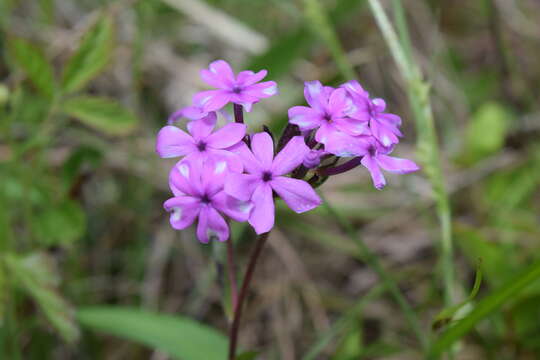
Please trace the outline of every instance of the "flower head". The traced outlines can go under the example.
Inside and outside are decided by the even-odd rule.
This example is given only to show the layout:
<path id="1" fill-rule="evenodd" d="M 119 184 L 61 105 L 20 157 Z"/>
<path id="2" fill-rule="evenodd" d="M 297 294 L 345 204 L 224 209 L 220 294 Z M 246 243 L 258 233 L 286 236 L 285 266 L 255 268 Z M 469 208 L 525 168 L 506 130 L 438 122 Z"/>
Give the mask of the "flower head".
<path id="1" fill-rule="evenodd" d="M 277 193 L 294 212 L 301 213 L 311 210 L 321 204 L 321 200 L 311 186 L 305 181 L 284 176 L 301 165 L 306 155 L 310 150 L 305 144 L 304 138 L 300 136 L 293 137 L 274 158 L 274 145 L 270 134 L 264 132 L 253 135 L 251 142 L 251 150 L 244 146 L 238 148 L 238 152 L 243 161 L 246 174 L 230 173 L 225 186 L 225 191 L 230 195 L 240 200 L 251 200 L 255 206 L 248 220 L 258 234 L 270 231 L 274 224 L 274 215 L 275 209 L 274 205 L 273 192 Z"/>
<path id="2" fill-rule="evenodd" d="M 206 112 L 219 110 L 229 102 L 242 105 L 250 113 L 252 105 L 260 100 L 277 94 L 277 84 L 273 81 L 260 82 L 267 74 L 267 70 L 262 70 L 256 73 L 249 71 L 242 71 L 236 76 L 227 62 L 223 60 L 218 60 L 211 63 L 208 69 L 201 70 L 201 76 L 204 81 L 217 89 L 200 92 L 194 96 L 194 103 L 203 108 Z"/>
<path id="3" fill-rule="evenodd" d="M 206 243 L 212 240 L 226 241 L 229 236 L 229 228 L 222 215 L 222 213 L 237 221 L 246 221 L 252 208 L 251 203 L 233 198 L 224 192 L 224 181 L 227 170 L 227 163 L 208 161 L 204 163 L 183 160 L 172 169 L 169 179 L 169 184 L 174 196 L 164 203 L 164 207 L 170 214 L 170 222 L 172 227 L 178 230 L 185 229 L 198 219 L 197 236 L 201 242 Z"/>
<path id="4" fill-rule="evenodd" d="M 246 124 L 231 123 L 227 124 L 217 131 L 213 132 L 217 118 L 215 112 L 211 112 L 206 117 L 189 122 L 187 126 L 189 134 L 175 126 L 169 125 L 162 128 L 158 134 L 156 145 L 156 151 L 161 157 L 166 158 L 185 156 L 187 161 L 204 161 L 208 159 L 227 162 L 229 169 L 233 171 L 242 171 L 242 162 L 232 151 L 227 150 L 240 142 L 244 136 L 246 131 Z"/>
<path id="5" fill-rule="evenodd" d="M 368 122 L 350 118 L 348 115 L 353 104 L 345 89 L 341 88 L 335 89 L 323 86 L 319 81 L 311 81 L 305 83 L 304 95 L 306 100 L 310 106 L 297 106 L 290 108 L 288 114 L 290 123 L 298 125 L 301 131 L 316 129 L 315 138 L 318 142 L 325 144 L 331 134 L 341 131 L 351 135 L 361 135 L 366 133 L 368 129 Z"/>

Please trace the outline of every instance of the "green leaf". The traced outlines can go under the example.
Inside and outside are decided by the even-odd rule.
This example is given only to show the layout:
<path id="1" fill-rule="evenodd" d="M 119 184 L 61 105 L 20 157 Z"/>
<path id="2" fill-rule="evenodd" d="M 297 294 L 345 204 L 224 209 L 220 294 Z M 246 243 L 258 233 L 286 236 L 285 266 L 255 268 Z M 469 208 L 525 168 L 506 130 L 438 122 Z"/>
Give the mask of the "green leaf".
<path id="1" fill-rule="evenodd" d="M 472 116 L 471 121 L 466 129 L 465 140 L 465 148 L 462 156 L 464 164 L 470 164 L 495 153 L 504 145 L 505 138 L 508 130 L 508 126 L 512 117 L 508 110 L 499 103 L 489 102 L 482 105 Z"/>
<path id="2" fill-rule="evenodd" d="M 438 338 L 433 344 L 430 350 L 431 358 L 437 358 L 445 351 L 450 348 L 452 344 L 468 333 L 476 324 L 489 315 L 500 308 L 503 304 L 512 299 L 527 287 L 540 278 L 540 261 L 537 261 L 523 272 L 509 281 L 503 286 L 497 289 L 480 301 L 468 315 L 451 327 Z"/>
<path id="3" fill-rule="evenodd" d="M 84 124 L 104 133 L 110 135 L 123 135 L 127 134 L 133 130 L 137 124 L 138 120 L 131 112 L 112 99 L 99 97 L 83 96 L 68 99 L 62 104 L 62 108 L 65 113 L 72 116 Z"/>
<path id="4" fill-rule="evenodd" d="M 167 353 L 177 359 L 188 360 L 225 360 L 227 352 L 227 339 L 216 330 L 187 318 L 155 313 L 130 307 L 112 307 L 100 306 L 83 308 L 77 312 L 77 318 L 82 325 L 88 328 L 140 343 Z"/>
<path id="5" fill-rule="evenodd" d="M 6 305 L 7 301 L 7 295 L 9 292 L 8 287 L 8 283 L 5 269 L 3 265 L 0 260 L 0 328 L 2 328 L 4 322 Z"/>
<path id="6" fill-rule="evenodd" d="M 45 246 L 61 245 L 67 245 L 78 239 L 84 234 L 86 227 L 86 218 L 83 210 L 78 203 L 68 199 L 66 199 L 59 204 L 51 205 L 43 208 L 40 212 L 40 216 L 36 217 L 32 224 L 32 228 L 35 235 Z"/>
<path id="7" fill-rule="evenodd" d="M 10 38 L 8 46 L 10 55 L 15 65 L 22 70 L 39 91 L 48 96 L 52 96 L 54 92 L 55 82 L 52 68 L 41 50 L 25 40 L 18 38 Z"/>
<path id="8" fill-rule="evenodd" d="M 80 89 L 101 72 L 110 61 L 113 47 L 113 24 L 112 19 L 108 16 L 103 16 L 83 37 L 79 47 L 73 56 L 69 59 L 62 76 L 62 89 L 67 93 L 71 93 Z"/>
<path id="9" fill-rule="evenodd" d="M 56 270 L 48 257 L 42 254 L 35 253 L 23 257 L 12 255 L 6 255 L 4 259 L 10 275 L 14 280 L 14 282 L 36 302 L 44 313 L 49 321 L 64 339 L 69 342 L 74 341 L 79 337 L 79 331 L 74 319 L 74 312 L 70 305 L 62 298 L 57 289 L 59 280 Z"/>
<path id="10" fill-rule="evenodd" d="M 253 351 L 249 351 L 241 354 L 236 357 L 236 360 L 256 360 L 256 359 L 259 354 L 259 352 Z"/>

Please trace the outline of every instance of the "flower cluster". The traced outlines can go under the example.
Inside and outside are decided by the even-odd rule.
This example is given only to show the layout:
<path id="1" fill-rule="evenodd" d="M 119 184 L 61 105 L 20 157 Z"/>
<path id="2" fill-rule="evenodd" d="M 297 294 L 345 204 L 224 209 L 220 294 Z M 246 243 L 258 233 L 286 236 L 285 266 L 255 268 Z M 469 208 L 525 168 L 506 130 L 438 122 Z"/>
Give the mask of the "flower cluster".
<path id="1" fill-rule="evenodd" d="M 389 156 L 402 135 L 399 129 L 402 120 L 396 115 L 385 113 L 385 102 L 381 99 L 372 99 L 357 81 L 350 81 L 336 88 L 324 86 L 318 81 L 306 82 L 304 93 L 308 106 L 296 106 L 289 109 L 289 123 L 276 144 L 269 130 L 249 135 L 243 119 L 243 110 L 250 112 L 253 105 L 263 99 L 277 94 L 277 84 L 272 81 L 260 82 L 267 74 L 266 69 L 258 72 L 241 71 L 236 76 L 227 62 L 220 60 L 210 63 L 208 68 L 201 71 L 201 78 L 215 89 L 194 94 L 192 105 L 171 114 L 168 125 L 159 130 L 155 151 L 163 158 L 180 158 L 169 174 L 169 186 L 174 196 L 163 203 L 170 216 L 171 227 L 181 230 L 197 222 L 197 237 L 203 244 L 213 240 L 226 241 L 229 237 L 228 218 L 239 222 L 248 221 L 258 234 L 268 233 L 274 225 L 275 211 L 274 199 L 280 197 L 294 212 L 301 213 L 314 209 L 322 203 L 314 188 L 320 185 L 330 176 L 347 171 L 361 164 L 369 170 L 376 188 L 381 189 L 386 183 L 380 168 L 397 173 L 406 173 L 419 169 L 413 161 Z M 229 104 L 233 104 L 235 119 L 216 130 L 218 114 Z M 174 125 L 181 117 L 188 120 L 187 132 Z M 344 157 L 353 158 L 343 163 L 338 163 Z"/>

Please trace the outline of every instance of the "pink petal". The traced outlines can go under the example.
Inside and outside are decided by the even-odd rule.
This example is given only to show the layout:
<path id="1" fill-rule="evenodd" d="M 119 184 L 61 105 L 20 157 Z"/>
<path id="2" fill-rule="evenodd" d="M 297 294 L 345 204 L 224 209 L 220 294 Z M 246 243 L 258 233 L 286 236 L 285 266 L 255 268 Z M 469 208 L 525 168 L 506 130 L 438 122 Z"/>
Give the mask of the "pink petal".
<path id="1" fill-rule="evenodd" d="M 241 71 L 237 76 L 236 81 L 237 85 L 242 86 L 242 87 L 252 85 L 260 81 L 267 75 L 267 71 L 266 70 L 262 70 L 256 73 L 252 71 Z"/>
<path id="2" fill-rule="evenodd" d="M 309 107 L 301 106 L 294 106 L 288 110 L 289 122 L 298 126 L 301 131 L 310 130 L 320 126 L 321 121 L 322 121 L 320 112 Z"/>
<path id="3" fill-rule="evenodd" d="M 169 116 L 168 121 L 168 125 L 172 124 L 181 118 L 186 118 L 192 120 L 196 120 L 201 118 L 207 115 L 207 113 L 203 112 L 201 108 L 199 107 L 193 106 L 189 106 L 178 110 Z"/>
<path id="4" fill-rule="evenodd" d="M 215 132 L 206 139 L 207 144 L 211 147 L 217 149 L 222 149 L 230 147 L 242 140 L 245 135 L 247 127 L 245 124 L 235 123 L 230 123 Z"/>
<path id="5" fill-rule="evenodd" d="M 373 121 L 373 119 L 370 123 L 370 129 L 373 135 L 376 139 L 380 141 L 383 146 L 388 147 L 399 142 L 398 138 L 395 134 L 393 130 L 393 126 L 384 125 L 378 121 Z"/>
<path id="6" fill-rule="evenodd" d="M 352 80 L 343 84 L 342 87 L 346 89 L 351 93 L 355 95 L 363 96 L 364 97 L 368 97 L 368 92 L 364 90 L 362 86 L 360 85 L 358 81 L 354 80 Z"/>
<path id="7" fill-rule="evenodd" d="M 207 149 L 207 157 L 212 160 L 216 162 L 225 162 L 227 165 L 227 171 L 232 172 L 241 173 L 244 168 L 243 162 L 241 158 L 238 154 L 226 149 L 223 150 L 219 149 Z"/>
<path id="8" fill-rule="evenodd" d="M 200 72 L 202 79 L 210 85 L 217 88 L 226 89 L 230 87 L 235 83 L 234 74 L 230 66 L 226 61 L 222 60 L 218 60 L 211 63 L 208 70 L 205 69 Z"/>
<path id="9" fill-rule="evenodd" d="M 378 189 L 382 189 L 386 185 L 386 181 L 377 163 L 374 158 L 370 155 L 366 155 L 361 159 L 361 164 L 368 169 L 372 178 L 374 186 Z"/>
<path id="10" fill-rule="evenodd" d="M 380 113 L 384 111 L 386 107 L 386 104 L 384 100 L 380 98 L 376 98 L 372 100 L 373 107 L 375 111 L 375 112 Z"/>
<path id="11" fill-rule="evenodd" d="M 299 166 L 303 161 L 305 157 L 310 151 L 309 147 L 306 146 L 304 138 L 301 136 L 294 136 L 276 156 L 273 162 L 271 170 L 272 174 L 279 176 L 289 173 Z"/>
<path id="12" fill-rule="evenodd" d="M 349 111 L 352 107 L 352 101 L 347 95 L 346 90 L 342 88 L 338 88 L 331 93 L 328 104 L 328 109 L 331 114 L 335 117 L 340 117 L 345 115 L 347 111 Z"/>
<path id="13" fill-rule="evenodd" d="M 326 107 L 327 101 L 328 99 L 325 93 L 324 88 L 320 81 L 316 80 L 317 81 L 311 81 L 305 82 L 304 95 L 306 100 L 311 107 L 321 112 L 324 112 Z"/>
<path id="14" fill-rule="evenodd" d="M 361 156 L 365 155 L 370 144 L 369 143 L 366 137 L 354 137 L 349 135 L 342 132 L 334 132 L 327 137 L 325 145 L 325 150 L 339 157 L 344 157 Z"/>
<path id="15" fill-rule="evenodd" d="M 339 132 L 336 127 L 332 124 L 326 121 L 324 121 L 316 132 L 315 134 L 315 138 L 317 142 L 321 143 L 326 144 L 328 140 L 328 138 L 332 137 L 334 134 L 339 133 Z"/>
<path id="16" fill-rule="evenodd" d="M 382 113 L 377 115 L 377 120 L 385 122 L 396 127 L 400 126 L 402 122 L 401 118 L 397 115 L 389 113 Z"/>
<path id="17" fill-rule="evenodd" d="M 259 161 L 263 169 L 268 170 L 271 168 L 274 155 L 274 148 L 272 139 L 270 135 L 265 132 L 253 134 L 251 141 L 251 147 L 252 151 L 255 156 Z"/>
<path id="18" fill-rule="evenodd" d="M 376 160 L 379 166 L 388 171 L 400 174 L 404 174 L 417 171 L 421 168 L 417 164 L 410 160 L 406 159 L 388 156 L 387 155 L 377 154 Z"/>
<path id="19" fill-rule="evenodd" d="M 207 91 L 200 92 L 193 96 L 193 100 L 196 105 L 201 107 L 205 112 L 216 111 L 220 109 L 227 104 L 230 100 L 230 93 L 224 90 L 209 90 Z"/>
<path id="20" fill-rule="evenodd" d="M 277 84 L 273 81 L 267 81 L 251 85 L 245 88 L 242 93 L 246 95 L 254 97 L 260 99 L 270 97 L 276 95 L 278 92 Z"/>
<path id="21" fill-rule="evenodd" d="M 180 230 L 184 229 L 191 225 L 199 214 L 200 206 L 199 200 L 192 197 L 184 196 L 179 197 L 175 197 L 167 200 L 164 204 L 165 210 L 171 213 L 170 218 L 170 222 L 171 226 L 175 229 Z"/>
<path id="22" fill-rule="evenodd" d="M 199 220 L 197 228 L 197 236 L 200 242 L 207 243 L 212 240 L 226 241 L 229 237 L 229 228 L 227 224 L 223 218 L 212 206 L 206 206 L 201 209 L 199 216 Z"/>
<path id="23" fill-rule="evenodd" d="M 257 234 L 265 233 L 270 231 L 274 225 L 275 211 L 272 189 L 268 183 L 263 183 L 258 186 L 253 193 L 252 200 L 254 207 L 249 218 L 249 222 L 254 228 Z"/>
<path id="24" fill-rule="evenodd" d="M 169 185 L 172 191 L 175 195 L 179 194 L 183 195 L 184 194 L 195 196 L 200 195 L 200 181 L 197 181 L 198 174 L 192 170 L 192 167 L 190 163 L 184 159 L 176 164 L 171 170 L 169 174 Z"/>
<path id="25" fill-rule="evenodd" d="M 243 165 L 244 169 L 249 173 L 254 174 L 260 174 L 263 170 L 262 166 L 260 162 L 254 155 L 244 142 L 239 142 L 239 143 L 228 149 L 227 150 L 239 156 Z"/>
<path id="26" fill-rule="evenodd" d="M 211 196 L 218 192 L 223 190 L 225 179 L 228 173 L 228 166 L 227 162 L 223 159 L 212 157 L 208 157 L 204 163 L 201 170 L 201 180 L 202 188 L 205 194 Z"/>
<path id="27" fill-rule="evenodd" d="M 247 201 L 251 199 L 253 193 L 257 187 L 261 182 L 260 176 L 256 175 L 247 174 L 229 173 L 227 176 L 224 189 L 227 194 L 236 198 L 243 201 Z"/>
<path id="28" fill-rule="evenodd" d="M 169 125 L 162 128 L 157 135 L 156 150 L 160 157 L 165 158 L 171 158 L 185 155 L 195 150 L 194 139 L 187 133 L 175 126 Z"/>
<path id="29" fill-rule="evenodd" d="M 217 120 L 217 116 L 215 112 L 210 112 L 208 115 L 200 119 L 191 121 L 187 125 L 188 130 L 195 140 L 203 139 L 210 135 L 215 126 Z"/>
<path id="30" fill-rule="evenodd" d="M 320 198 L 313 189 L 306 181 L 285 177 L 275 177 L 270 183 L 273 189 L 285 202 L 291 209 L 297 213 L 302 213 L 313 209 L 321 204 L 322 202 Z"/>
<path id="31" fill-rule="evenodd" d="M 339 118 L 333 120 L 334 126 L 338 129 L 350 135 L 356 136 L 363 135 L 370 135 L 369 121 L 361 121 L 356 119 L 348 118 Z"/>
<path id="32" fill-rule="evenodd" d="M 252 202 L 239 200 L 233 197 L 228 195 L 224 192 L 220 192 L 212 198 L 212 203 L 215 208 L 231 218 L 236 221 L 241 221 L 239 222 L 247 221 L 251 212 L 253 206 Z"/>

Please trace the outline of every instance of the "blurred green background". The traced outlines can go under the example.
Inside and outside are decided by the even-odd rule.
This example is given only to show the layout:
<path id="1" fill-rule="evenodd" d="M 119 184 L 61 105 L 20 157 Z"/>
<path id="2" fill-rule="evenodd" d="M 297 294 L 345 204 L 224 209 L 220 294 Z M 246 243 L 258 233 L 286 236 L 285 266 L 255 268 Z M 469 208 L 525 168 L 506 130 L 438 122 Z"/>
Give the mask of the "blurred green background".
<path id="1" fill-rule="evenodd" d="M 280 95 L 259 103 L 246 118 L 251 129 L 259 131 L 264 123 L 277 133 L 285 126 L 288 107 L 303 104 L 303 81 L 318 79 L 328 84 L 340 84 L 349 68 L 372 96 L 386 98 L 389 111 L 403 117 L 405 138 L 394 153 L 421 161 L 426 172 L 388 177 L 390 183 L 383 192 L 373 189 L 367 172 L 359 169 L 329 179 L 320 190 L 339 216 L 323 207 L 301 217 L 280 206 L 276 225 L 257 271 L 239 337 L 245 359 L 422 359 L 421 348 L 398 305 L 381 288 L 380 281 L 354 243 L 361 240 L 376 255 L 418 315 L 425 337 L 436 343 L 465 317 L 471 322 L 451 348 L 455 359 L 540 359 L 540 284 L 535 263 L 540 250 L 540 3 L 534 0 L 418 1 L 381 1 L 402 39 L 407 18 L 411 59 L 429 86 L 440 157 L 429 141 L 429 133 L 410 106 L 412 88 L 394 62 L 366 0 L 117 0 L 0 0 L 0 359 L 225 359 L 228 305 L 224 271 L 224 244 L 200 245 L 191 230 L 174 232 L 161 205 L 168 198 L 167 173 L 173 162 L 159 159 L 154 151 L 154 137 L 171 112 L 190 103 L 193 93 L 207 88 L 197 73 L 215 59 L 229 60 L 236 71 L 269 69 L 268 79 L 279 82 Z M 444 300 L 439 219 L 447 193 L 450 206 L 455 275 L 453 304 L 464 305 L 452 310 Z M 243 226 L 232 227 L 242 268 L 255 235 Z M 440 192 L 429 162 L 429 154 L 442 171 L 446 192 Z M 483 276 L 478 293 L 467 298 L 479 273 Z"/>

